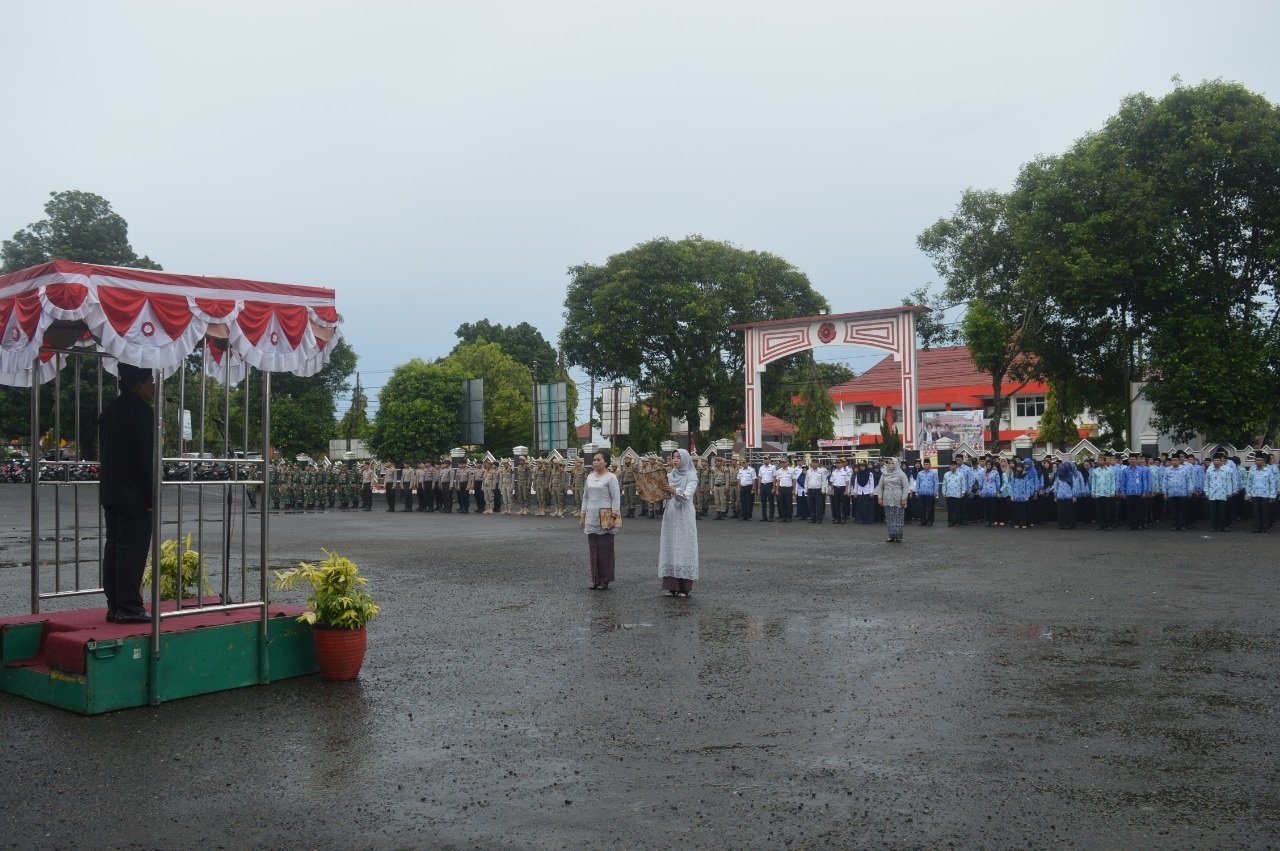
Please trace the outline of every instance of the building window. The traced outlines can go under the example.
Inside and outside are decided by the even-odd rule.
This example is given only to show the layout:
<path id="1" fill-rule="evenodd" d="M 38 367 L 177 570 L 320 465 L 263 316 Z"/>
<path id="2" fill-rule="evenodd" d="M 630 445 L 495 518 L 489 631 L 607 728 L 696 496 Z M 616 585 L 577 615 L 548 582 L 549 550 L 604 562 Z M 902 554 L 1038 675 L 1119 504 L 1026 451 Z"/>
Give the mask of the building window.
<path id="1" fill-rule="evenodd" d="M 1022 396 L 1016 397 L 1016 416 L 1023 418 L 1038 418 L 1043 415 L 1045 408 L 1045 395 L 1037 395 L 1035 396 Z"/>

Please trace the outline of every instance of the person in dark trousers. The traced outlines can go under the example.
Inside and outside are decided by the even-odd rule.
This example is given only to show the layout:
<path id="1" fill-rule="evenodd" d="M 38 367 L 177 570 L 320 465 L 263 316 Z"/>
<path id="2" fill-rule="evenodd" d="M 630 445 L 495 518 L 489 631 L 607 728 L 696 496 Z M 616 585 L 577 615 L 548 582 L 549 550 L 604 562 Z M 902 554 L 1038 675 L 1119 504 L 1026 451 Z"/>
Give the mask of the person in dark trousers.
<path id="1" fill-rule="evenodd" d="M 154 415 L 151 405 L 155 391 L 153 371 L 119 362 L 118 369 L 120 395 L 104 408 L 99 418 L 99 445 L 100 449 L 99 494 L 105 517 L 106 536 L 102 568 L 103 589 L 107 600 L 107 621 L 115 623 L 145 623 L 151 620 L 144 607 L 141 588 L 152 532 L 153 487 Z"/>

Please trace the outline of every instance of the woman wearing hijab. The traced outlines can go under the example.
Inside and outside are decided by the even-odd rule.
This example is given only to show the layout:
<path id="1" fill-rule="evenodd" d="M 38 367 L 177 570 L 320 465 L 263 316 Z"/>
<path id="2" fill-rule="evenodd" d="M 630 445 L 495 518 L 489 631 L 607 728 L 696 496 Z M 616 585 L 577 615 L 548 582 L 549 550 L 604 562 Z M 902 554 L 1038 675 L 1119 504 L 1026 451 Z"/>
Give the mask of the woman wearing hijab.
<path id="1" fill-rule="evenodd" d="M 1038 489 L 1038 480 L 1030 459 L 1023 460 L 1016 457 L 1013 461 L 1013 470 L 1010 482 L 1010 495 L 1013 527 L 1019 529 L 1029 528 L 1031 524 L 1029 510 L 1030 503 Z"/>
<path id="2" fill-rule="evenodd" d="M 591 590 L 607 590 L 615 575 L 614 534 L 620 507 L 621 490 L 617 477 L 609 471 L 610 453 L 606 450 L 597 450 L 592 457 L 592 470 L 585 477 L 581 498 L 581 509 L 578 514 L 579 524 L 588 538 L 591 581 Z M 601 522 L 602 508 L 610 511 L 608 525 Z"/>
<path id="3" fill-rule="evenodd" d="M 1075 529 L 1075 509 L 1077 481 L 1079 474 L 1073 462 L 1066 460 L 1059 465 L 1055 476 L 1053 492 L 1056 501 L 1058 529 Z"/>
<path id="4" fill-rule="evenodd" d="M 692 499 L 697 489 L 698 479 L 688 452 L 678 448 L 670 457 L 671 468 L 668 473 L 660 537 L 659 570 L 663 588 L 668 596 L 688 598 L 699 573 L 698 538 Z"/>
<path id="5" fill-rule="evenodd" d="M 910 484 L 905 473 L 898 469 L 894 458 L 885 458 L 876 488 L 876 501 L 883 509 L 888 529 L 888 542 L 900 543 L 903 539 L 904 518 Z"/>
<path id="6" fill-rule="evenodd" d="M 871 524 L 874 520 L 874 498 L 875 484 L 870 471 L 865 461 L 860 461 L 857 465 L 852 492 L 854 496 L 854 510 L 856 522 L 860 524 Z"/>

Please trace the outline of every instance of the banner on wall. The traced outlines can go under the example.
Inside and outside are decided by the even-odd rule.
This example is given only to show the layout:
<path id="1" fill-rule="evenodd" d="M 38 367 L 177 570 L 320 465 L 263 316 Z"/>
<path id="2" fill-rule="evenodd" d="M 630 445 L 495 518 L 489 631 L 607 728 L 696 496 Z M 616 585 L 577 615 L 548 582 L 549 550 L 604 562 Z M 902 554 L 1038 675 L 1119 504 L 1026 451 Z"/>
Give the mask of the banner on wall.
<path id="1" fill-rule="evenodd" d="M 936 442 L 943 437 L 949 438 L 956 444 L 967 443 L 980 452 L 985 451 L 984 439 L 986 420 L 982 410 L 963 410 L 959 411 L 940 411 L 924 412 L 921 417 L 921 433 L 920 444 L 923 457 L 936 456 Z"/>

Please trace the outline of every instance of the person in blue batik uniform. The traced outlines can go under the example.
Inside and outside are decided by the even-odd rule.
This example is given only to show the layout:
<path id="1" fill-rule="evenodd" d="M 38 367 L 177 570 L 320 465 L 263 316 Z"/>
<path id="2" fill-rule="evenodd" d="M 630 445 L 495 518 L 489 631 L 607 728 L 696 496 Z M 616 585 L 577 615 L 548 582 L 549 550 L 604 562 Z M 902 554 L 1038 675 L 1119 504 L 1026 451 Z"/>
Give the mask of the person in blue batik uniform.
<path id="1" fill-rule="evenodd" d="M 1234 473 L 1226 464 L 1225 454 L 1220 453 L 1214 456 L 1212 466 L 1205 471 L 1204 489 L 1209 512 L 1211 532 L 1226 532 L 1229 521 L 1227 516 L 1228 504 L 1234 485 Z"/>
<path id="2" fill-rule="evenodd" d="M 1171 460 L 1171 466 L 1164 471 L 1163 482 L 1163 491 L 1168 513 L 1175 530 L 1179 531 L 1187 528 L 1188 520 L 1187 503 L 1192 491 L 1193 478 L 1190 467 L 1184 463 L 1183 453 L 1177 452 Z"/>
<path id="3" fill-rule="evenodd" d="M 1253 533 L 1264 533 L 1269 531 L 1272 523 L 1273 501 L 1280 486 L 1277 479 L 1275 468 L 1269 465 L 1270 455 L 1263 453 L 1257 453 L 1254 458 L 1254 467 L 1247 469 L 1245 476 L 1245 500 L 1252 505 L 1254 524 Z"/>
<path id="4" fill-rule="evenodd" d="M 1067 460 L 1061 462 L 1056 473 L 1054 483 L 1054 497 L 1056 502 L 1058 529 L 1073 529 L 1075 525 L 1075 509 L 1077 480 L 1079 473 L 1073 462 Z"/>
<path id="5" fill-rule="evenodd" d="M 933 526 L 939 483 L 937 472 L 932 469 L 930 460 L 926 458 L 922 462 L 922 467 L 916 475 L 915 482 L 915 489 L 919 502 L 921 511 L 920 526 Z"/>

